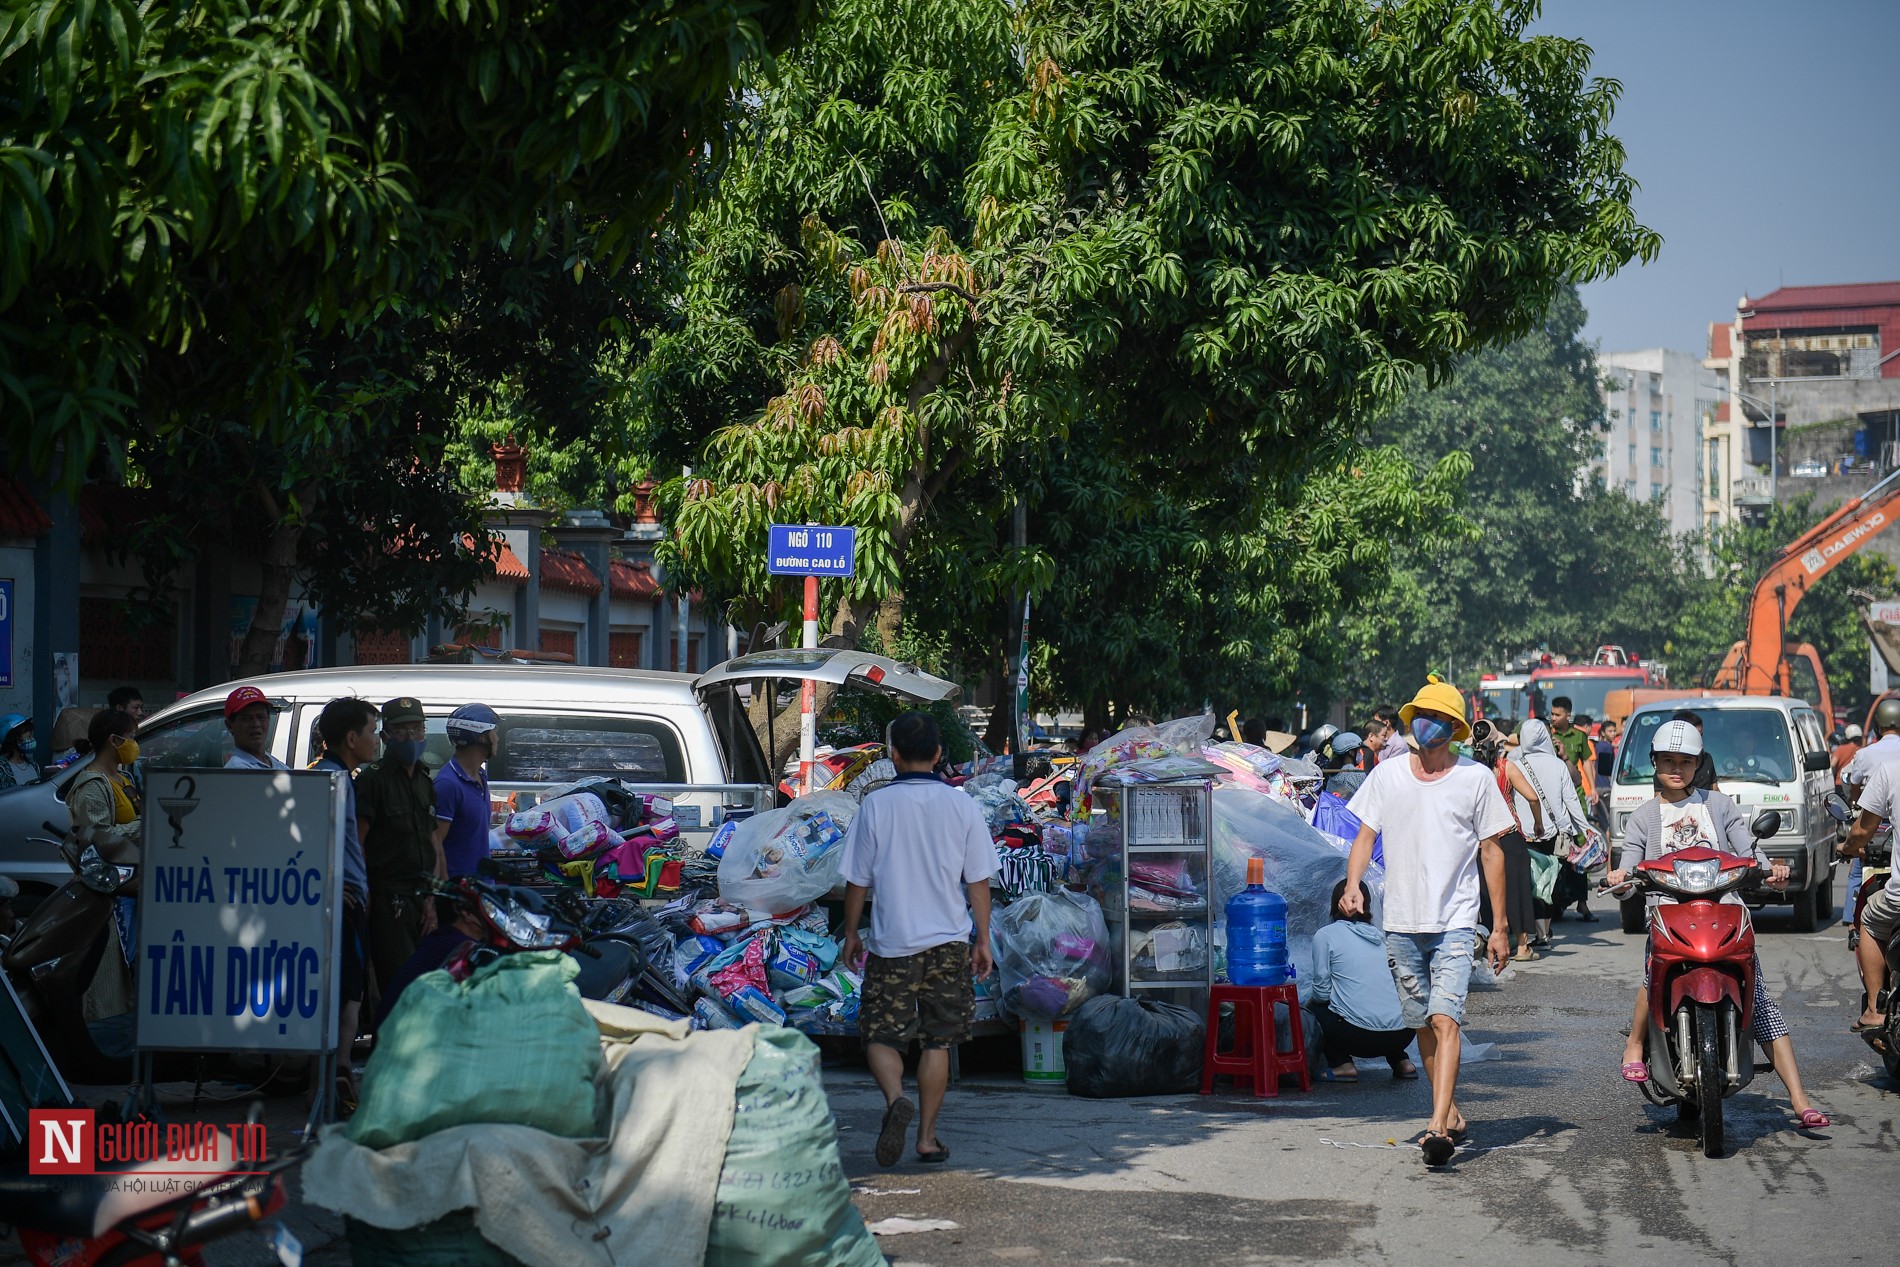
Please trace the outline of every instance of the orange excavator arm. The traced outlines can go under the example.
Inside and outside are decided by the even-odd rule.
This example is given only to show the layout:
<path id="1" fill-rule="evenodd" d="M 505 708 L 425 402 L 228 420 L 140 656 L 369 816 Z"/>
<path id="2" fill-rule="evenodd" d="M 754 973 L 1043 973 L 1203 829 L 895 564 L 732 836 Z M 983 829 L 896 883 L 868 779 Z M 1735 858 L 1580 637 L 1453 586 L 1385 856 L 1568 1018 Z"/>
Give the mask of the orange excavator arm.
<path id="1" fill-rule="evenodd" d="M 1786 625 L 1808 589 L 1900 517 L 1900 473 L 1897 469 L 1859 497 L 1852 499 L 1778 552 L 1753 588 L 1746 608 L 1746 637 L 1732 650 L 1720 676 L 1724 685 L 1747 694 L 1790 694 L 1791 679 L 1787 659 L 1799 650 L 1785 645 Z M 1813 665 L 1825 705 L 1829 703 L 1825 676 L 1811 647 L 1801 656 Z M 1827 725 L 1833 726 L 1831 711 L 1825 714 Z"/>

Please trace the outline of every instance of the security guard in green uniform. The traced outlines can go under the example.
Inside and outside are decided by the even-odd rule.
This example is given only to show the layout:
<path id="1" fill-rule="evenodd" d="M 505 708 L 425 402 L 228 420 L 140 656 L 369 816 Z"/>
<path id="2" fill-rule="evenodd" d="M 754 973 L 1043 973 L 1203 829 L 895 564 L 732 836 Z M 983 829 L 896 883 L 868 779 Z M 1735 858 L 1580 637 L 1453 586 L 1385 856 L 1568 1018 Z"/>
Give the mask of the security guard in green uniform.
<path id="1" fill-rule="evenodd" d="M 414 952 L 421 937 L 433 923 L 434 907 L 428 896 L 425 877 L 438 871 L 438 853 L 434 840 L 436 822 L 433 777 L 422 759 L 426 736 L 426 717 L 418 699 L 403 697 L 389 701 L 382 709 L 384 753 L 381 759 L 362 768 L 356 778 L 356 795 L 370 888 L 368 946 L 378 985 L 389 981 Z"/>

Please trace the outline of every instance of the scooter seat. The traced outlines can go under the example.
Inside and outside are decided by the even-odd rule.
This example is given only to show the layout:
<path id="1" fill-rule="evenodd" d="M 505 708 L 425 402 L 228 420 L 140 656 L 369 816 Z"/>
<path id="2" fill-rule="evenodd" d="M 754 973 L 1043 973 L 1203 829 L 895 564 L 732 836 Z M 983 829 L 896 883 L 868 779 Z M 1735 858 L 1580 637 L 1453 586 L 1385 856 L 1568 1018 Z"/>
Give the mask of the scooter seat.
<path id="1" fill-rule="evenodd" d="M 589 941 L 573 955 L 580 969 L 574 984 L 582 997 L 604 1001 L 643 966 L 634 946 L 622 941 L 602 938 Z"/>
<path id="2" fill-rule="evenodd" d="M 95 1221 L 99 1207 L 114 1188 L 115 1176 L 108 1174 L 78 1175 L 40 1175 L 10 1168 L 0 1172 L 0 1223 L 29 1228 L 57 1235 L 81 1238 L 93 1238 Z"/>

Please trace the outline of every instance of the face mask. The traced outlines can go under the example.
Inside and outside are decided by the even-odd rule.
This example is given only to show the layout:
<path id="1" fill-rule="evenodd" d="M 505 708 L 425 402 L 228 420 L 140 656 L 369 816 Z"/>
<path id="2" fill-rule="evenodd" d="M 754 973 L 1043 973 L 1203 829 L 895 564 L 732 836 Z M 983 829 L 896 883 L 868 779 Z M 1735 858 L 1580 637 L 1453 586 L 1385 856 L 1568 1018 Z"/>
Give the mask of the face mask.
<path id="1" fill-rule="evenodd" d="M 21 741 L 18 746 L 22 756 L 33 757 L 38 751 L 37 739 L 33 738 L 28 738 Z"/>
<path id="2" fill-rule="evenodd" d="M 121 765 L 130 765 L 137 760 L 139 753 L 139 746 L 136 741 L 129 739 L 122 739 L 116 748 L 116 755 Z"/>
<path id="3" fill-rule="evenodd" d="M 405 766 L 412 766 L 418 762 L 424 751 L 426 744 L 426 740 L 410 740 L 386 739 L 384 745 L 388 757 Z"/>
<path id="4" fill-rule="evenodd" d="M 1412 721 L 1412 733 L 1423 748 L 1436 749 L 1442 747 L 1449 742 L 1454 731 L 1452 724 L 1438 719 L 1420 716 Z"/>

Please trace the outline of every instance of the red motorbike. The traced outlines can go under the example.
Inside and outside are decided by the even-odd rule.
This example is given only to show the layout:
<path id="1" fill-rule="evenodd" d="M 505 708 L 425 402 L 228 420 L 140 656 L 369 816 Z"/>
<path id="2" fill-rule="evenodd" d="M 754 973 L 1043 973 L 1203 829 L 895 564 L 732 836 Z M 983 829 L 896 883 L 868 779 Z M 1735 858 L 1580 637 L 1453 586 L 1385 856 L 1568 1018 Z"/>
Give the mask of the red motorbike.
<path id="1" fill-rule="evenodd" d="M 203 1267 L 203 1246 L 254 1226 L 280 1212 L 288 1201 L 283 1176 L 303 1160 L 301 1149 L 264 1161 L 240 1161 L 227 1138 L 218 1146 L 218 1156 L 199 1162 L 160 1161 L 126 1170 L 84 1175 L 37 1175 L 20 1171 L 0 1175 L 0 1222 L 12 1226 L 32 1267 Z M 300 1252 L 284 1255 L 294 1241 L 280 1227 L 279 1256 L 293 1262 Z"/>
<path id="2" fill-rule="evenodd" d="M 1747 906 L 1721 902 L 1720 898 L 1754 883 L 1761 871 L 1754 859 L 1695 846 L 1640 864 L 1627 887 L 1655 891 L 1673 899 L 1651 911 L 1648 1059 L 1649 1081 L 1639 1084 L 1645 1096 L 1659 1106 L 1675 1106 L 1683 1123 L 1695 1122 L 1703 1155 L 1716 1159 L 1724 1151 L 1723 1099 L 1748 1086 L 1756 1069 L 1750 1044 L 1755 988 L 1755 938 Z M 1773 836 L 1780 830 L 1780 813 L 1767 810 L 1751 823 L 1751 834 L 1759 839 Z"/>

